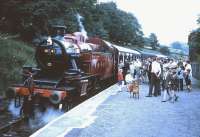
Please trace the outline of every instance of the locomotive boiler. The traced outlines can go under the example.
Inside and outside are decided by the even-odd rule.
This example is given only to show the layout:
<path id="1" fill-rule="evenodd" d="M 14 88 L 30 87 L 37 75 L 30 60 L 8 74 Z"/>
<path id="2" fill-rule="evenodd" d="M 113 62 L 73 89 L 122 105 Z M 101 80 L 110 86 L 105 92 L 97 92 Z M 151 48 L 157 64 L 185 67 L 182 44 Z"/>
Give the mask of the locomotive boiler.
<path id="1" fill-rule="evenodd" d="M 57 107 L 61 105 L 63 108 L 68 105 L 70 101 L 74 102 L 83 96 L 87 96 L 95 93 L 98 87 L 105 85 L 108 83 L 112 83 L 116 82 L 118 65 L 118 50 L 110 43 L 101 39 L 97 38 L 86 38 L 81 32 L 76 32 L 72 34 L 60 34 L 49 37 L 44 41 L 39 44 L 36 49 L 35 56 L 37 63 L 37 68 L 29 67 L 23 67 L 23 78 L 24 82 L 20 84 L 14 84 L 7 92 L 7 97 L 15 99 L 15 106 L 21 105 L 21 98 L 25 99 L 23 101 L 22 109 L 23 113 L 30 113 L 23 109 L 26 105 L 27 101 L 32 101 L 32 105 L 38 104 L 41 106 L 53 105 Z"/>

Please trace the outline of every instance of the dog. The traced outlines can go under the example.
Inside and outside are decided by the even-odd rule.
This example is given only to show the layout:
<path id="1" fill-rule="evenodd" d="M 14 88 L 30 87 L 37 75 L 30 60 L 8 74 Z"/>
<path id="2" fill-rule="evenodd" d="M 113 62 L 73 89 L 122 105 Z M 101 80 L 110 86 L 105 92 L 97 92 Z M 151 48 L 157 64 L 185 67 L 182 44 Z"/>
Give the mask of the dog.
<path id="1" fill-rule="evenodd" d="M 139 99 L 139 83 L 136 79 L 136 81 L 132 81 L 134 82 L 128 84 L 128 90 L 130 93 L 130 99 L 132 95 L 134 99 L 135 98 Z"/>

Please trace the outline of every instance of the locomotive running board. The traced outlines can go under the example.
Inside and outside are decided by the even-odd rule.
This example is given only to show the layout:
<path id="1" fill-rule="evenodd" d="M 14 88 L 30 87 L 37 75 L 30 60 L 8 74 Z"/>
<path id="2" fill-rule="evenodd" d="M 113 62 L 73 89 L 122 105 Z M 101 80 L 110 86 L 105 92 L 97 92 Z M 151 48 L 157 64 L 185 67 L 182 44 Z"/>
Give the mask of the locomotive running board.
<path id="1" fill-rule="evenodd" d="M 50 86 L 54 86 L 58 84 L 60 82 L 58 81 L 54 81 L 40 80 L 34 80 L 34 83 L 37 85 L 43 84 L 44 85 Z"/>

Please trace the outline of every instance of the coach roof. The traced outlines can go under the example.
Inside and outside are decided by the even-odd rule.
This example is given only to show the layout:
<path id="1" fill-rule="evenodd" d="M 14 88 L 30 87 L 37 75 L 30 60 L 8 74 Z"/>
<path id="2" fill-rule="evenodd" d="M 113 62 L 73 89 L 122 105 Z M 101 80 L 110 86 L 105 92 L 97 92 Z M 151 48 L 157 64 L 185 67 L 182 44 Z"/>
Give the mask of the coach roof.
<path id="1" fill-rule="evenodd" d="M 112 46 L 116 47 L 119 51 L 120 52 L 131 53 L 132 54 L 141 55 L 138 51 L 131 49 L 119 46 L 115 45 Z"/>

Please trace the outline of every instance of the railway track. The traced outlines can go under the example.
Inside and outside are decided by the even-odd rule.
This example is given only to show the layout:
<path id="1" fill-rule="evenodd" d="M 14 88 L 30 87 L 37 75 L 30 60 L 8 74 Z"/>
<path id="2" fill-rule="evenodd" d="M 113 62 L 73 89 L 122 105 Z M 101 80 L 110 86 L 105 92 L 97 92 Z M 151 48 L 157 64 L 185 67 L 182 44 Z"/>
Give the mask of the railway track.
<path id="1" fill-rule="evenodd" d="M 13 128 L 20 125 L 22 121 L 23 122 L 25 119 L 26 118 L 22 117 L 11 121 L 4 125 L 0 127 L 0 135 L 2 135 L 2 136 L 7 132 Z"/>
<path id="2" fill-rule="evenodd" d="M 5 133 L 9 132 L 12 128 L 19 126 L 24 120 L 24 117 L 20 117 L 19 115 L 15 115 L 11 112 L 13 111 L 9 111 L 9 107 L 10 105 L 6 99 L 3 99 L 1 106 L 0 113 L 0 137 L 8 136 L 12 136 Z"/>

